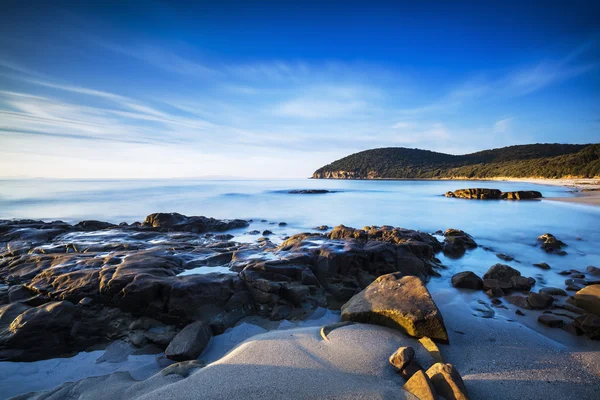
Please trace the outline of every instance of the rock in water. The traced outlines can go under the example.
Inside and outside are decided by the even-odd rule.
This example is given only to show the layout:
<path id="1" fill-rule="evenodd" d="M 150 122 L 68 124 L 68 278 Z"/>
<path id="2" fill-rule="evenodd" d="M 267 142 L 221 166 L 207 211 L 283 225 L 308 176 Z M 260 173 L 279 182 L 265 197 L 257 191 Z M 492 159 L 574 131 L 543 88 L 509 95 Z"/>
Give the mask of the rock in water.
<path id="1" fill-rule="evenodd" d="M 484 280 L 489 279 L 495 279 L 501 282 L 509 283 L 513 276 L 521 276 L 521 273 L 517 270 L 507 265 L 501 264 L 499 263 L 494 265 L 484 274 L 483 278 Z"/>
<path id="2" fill-rule="evenodd" d="M 542 249 L 546 251 L 547 253 L 551 253 L 561 255 L 567 255 L 566 251 L 560 249 L 568 245 L 563 242 L 559 240 L 553 235 L 549 233 L 547 233 L 538 237 L 538 242 L 540 242 Z"/>
<path id="3" fill-rule="evenodd" d="M 482 279 L 475 274 L 471 271 L 465 271 L 454 275 L 451 279 L 453 286 L 459 288 L 464 288 L 478 290 L 482 289 L 483 285 Z"/>
<path id="4" fill-rule="evenodd" d="M 575 301 L 577 306 L 587 311 L 596 315 L 596 316 L 600 316 L 600 284 L 594 284 L 586 287 L 578 291 L 575 295 Z"/>
<path id="5" fill-rule="evenodd" d="M 465 232 L 461 230 L 453 229 L 447 229 L 444 233 L 445 240 L 444 238 L 443 250 L 444 254 L 450 257 L 459 257 L 463 255 L 467 249 L 473 249 L 477 247 L 477 244 L 471 236 Z"/>
<path id="6" fill-rule="evenodd" d="M 531 190 L 527 191 L 522 191 L 504 192 L 500 195 L 502 199 L 515 200 L 524 200 L 542 198 L 542 194 L 538 191 L 534 191 Z"/>
<path id="7" fill-rule="evenodd" d="M 436 363 L 427 370 L 427 374 L 437 393 L 442 396 L 447 400 L 468 400 L 468 394 L 462 378 L 454 366 L 450 364 Z"/>
<path id="8" fill-rule="evenodd" d="M 197 321 L 188 325 L 180 332 L 173 339 L 165 351 L 165 355 L 169 358 L 176 361 L 182 361 L 196 359 L 203 351 L 209 342 L 212 336 L 212 332 L 209 326 L 201 321 Z"/>
<path id="9" fill-rule="evenodd" d="M 411 336 L 420 338 L 426 336 L 443 343 L 448 343 L 448 337 L 442 316 L 440 312 L 420 278 L 413 276 L 403 276 L 399 272 L 380 276 L 364 290 L 353 297 L 342 307 L 341 317 L 343 321 L 351 321 L 377 324 L 387 326 L 404 331 Z"/>
<path id="10" fill-rule="evenodd" d="M 531 308 L 536 309 L 544 309 L 550 307 L 553 303 L 553 296 L 543 293 L 535 293 L 531 292 L 527 297 L 527 301 Z"/>
<path id="11" fill-rule="evenodd" d="M 428 377 L 423 370 L 416 372 L 406 383 L 402 388 L 416 396 L 420 400 L 436 400 L 439 398 L 436 391 Z"/>

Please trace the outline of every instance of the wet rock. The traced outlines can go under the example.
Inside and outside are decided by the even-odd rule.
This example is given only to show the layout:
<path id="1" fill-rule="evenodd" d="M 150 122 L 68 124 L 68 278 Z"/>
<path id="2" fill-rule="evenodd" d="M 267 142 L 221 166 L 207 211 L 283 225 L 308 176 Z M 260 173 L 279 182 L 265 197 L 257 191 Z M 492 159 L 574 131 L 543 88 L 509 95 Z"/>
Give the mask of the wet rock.
<path id="1" fill-rule="evenodd" d="M 470 289 L 479 290 L 483 287 L 483 283 L 481 278 L 471 271 L 465 271 L 454 275 L 451 279 L 453 286 L 459 288 L 465 288 Z"/>
<path id="2" fill-rule="evenodd" d="M 565 326 L 565 321 L 561 318 L 553 315 L 547 314 L 543 314 L 538 317 L 538 322 L 549 327 L 554 328 L 561 328 L 564 324 Z"/>
<path id="3" fill-rule="evenodd" d="M 395 367 L 398 371 L 403 370 L 414 357 L 414 351 L 412 347 L 408 346 L 409 347 L 401 347 L 389 357 L 389 361 L 391 365 Z"/>
<path id="4" fill-rule="evenodd" d="M 488 289 L 485 293 L 491 298 L 496 298 L 504 296 L 504 292 L 502 289 L 498 288 L 490 288 L 492 289 Z"/>
<path id="5" fill-rule="evenodd" d="M 262 233 L 263 237 L 264 236 L 272 235 L 273 233 L 272 231 L 268 230 L 264 230 Z"/>
<path id="6" fill-rule="evenodd" d="M 541 245 L 542 249 L 549 253 L 560 255 L 565 255 L 567 254 L 562 248 L 566 246 L 566 244 L 558 239 L 553 235 L 549 233 L 538 236 L 538 241 Z"/>
<path id="7" fill-rule="evenodd" d="M 514 259 L 515 258 L 511 256 L 503 253 L 499 253 L 495 255 L 500 259 L 506 261 L 513 261 Z"/>
<path id="8" fill-rule="evenodd" d="M 543 262 L 541 263 L 537 263 L 532 265 L 535 266 L 545 270 L 549 270 L 551 268 L 549 264 Z"/>
<path id="9" fill-rule="evenodd" d="M 568 295 L 566 291 L 562 289 L 558 288 L 550 287 L 546 287 L 539 290 L 540 293 L 544 293 L 553 296 L 566 296 Z"/>
<path id="10" fill-rule="evenodd" d="M 455 229 L 447 229 L 444 233 L 444 239 L 443 250 L 444 254 L 450 257 L 461 257 L 467 250 L 476 248 L 477 244 L 471 236 L 463 231 Z"/>
<path id="11" fill-rule="evenodd" d="M 165 351 L 165 355 L 170 359 L 178 361 L 183 361 L 197 358 L 201 354 L 208 344 L 212 336 L 212 331 L 208 325 L 201 321 L 197 321 L 188 325 L 180 332 L 173 339 Z"/>
<path id="12" fill-rule="evenodd" d="M 223 231 L 238 228 L 242 228 L 249 225 L 248 221 L 238 219 L 230 220 L 219 220 L 212 218 L 201 216 L 193 216 L 189 217 L 178 213 L 156 213 L 148 215 L 143 223 L 143 226 L 156 229 L 163 231 L 181 231 L 199 233 L 210 231 Z"/>
<path id="13" fill-rule="evenodd" d="M 516 276 L 512 276 L 510 279 L 510 285 L 511 283 L 513 289 L 515 290 L 522 291 L 529 291 L 533 285 L 535 285 L 536 281 L 535 279 L 530 277 Z"/>
<path id="14" fill-rule="evenodd" d="M 527 302 L 527 297 L 519 295 L 508 295 L 510 296 L 505 296 L 505 300 L 514 305 L 518 307 L 526 309 L 530 309 L 531 307 L 528 301 Z"/>
<path id="15" fill-rule="evenodd" d="M 92 220 L 85 220 L 87 221 L 82 221 L 73 226 L 77 229 L 80 229 L 86 231 L 94 231 L 114 228 L 118 226 L 117 225 L 110 223 L 102 221 Z"/>
<path id="16" fill-rule="evenodd" d="M 472 188 L 468 189 L 460 189 L 453 192 L 447 192 L 445 197 L 453 197 L 469 199 L 479 199 L 483 200 L 496 199 L 500 199 L 502 193 L 499 189 L 476 188 Z"/>
<path id="17" fill-rule="evenodd" d="M 326 225 L 321 225 L 314 228 L 316 230 L 322 231 L 326 231 L 330 229 L 330 227 Z"/>
<path id="18" fill-rule="evenodd" d="M 260 233 L 261 232 L 257 230 L 253 230 L 246 233 L 249 235 L 259 235 Z"/>
<path id="19" fill-rule="evenodd" d="M 511 278 L 515 276 L 521 276 L 521 273 L 517 270 L 507 265 L 502 264 L 498 263 L 490 267 L 483 277 L 484 280 L 489 279 L 495 279 L 501 282 L 510 283 Z"/>
<path id="20" fill-rule="evenodd" d="M 589 274 L 596 276 L 600 276 L 600 268 L 593 266 L 589 266 L 586 268 L 586 272 Z"/>
<path id="21" fill-rule="evenodd" d="M 515 312 L 515 314 L 521 316 L 525 316 L 525 315 L 521 310 L 517 309 Z"/>
<path id="22" fill-rule="evenodd" d="M 357 322 L 378 324 L 402 330 L 411 336 L 418 337 L 426 336 L 438 341 L 448 343 L 448 337 L 442 316 L 423 283 L 417 276 L 402 276 L 396 273 L 382 276 L 353 298 L 342 307 L 342 321 L 350 320 Z"/>
<path id="23" fill-rule="evenodd" d="M 526 200 L 542 198 L 542 194 L 538 191 L 515 191 L 511 192 L 504 192 L 500 195 L 502 199 L 515 200 Z"/>
<path id="24" fill-rule="evenodd" d="M 600 340 L 600 317 L 592 314 L 588 314 L 575 318 L 573 323 L 574 327 L 579 329 L 587 336 L 591 339 L 596 340 Z"/>
<path id="25" fill-rule="evenodd" d="M 416 396 L 420 400 L 436 400 L 439 398 L 435 389 L 428 376 L 424 371 L 421 370 L 414 373 L 411 377 L 405 384 L 403 387 L 404 390 L 411 393 Z"/>
<path id="26" fill-rule="evenodd" d="M 488 290 L 495 290 L 499 289 L 504 291 L 508 291 L 513 288 L 512 284 L 513 283 L 500 281 L 496 279 L 484 279 L 482 280 L 483 286 L 483 290 L 487 291 Z"/>
<path id="27" fill-rule="evenodd" d="M 534 292 L 528 294 L 527 301 L 529 305 L 532 309 L 543 309 L 547 308 L 551 306 L 553 302 L 553 297 L 547 294 L 541 293 L 532 293 Z"/>
<path id="28" fill-rule="evenodd" d="M 287 226 L 287 223 L 285 222 L 280 222 L 279 221 L 278 226 L 283 227 L 283 226 Z"/>
<path id="29" fill-rule="evenodd" d="M 294 190 L 288 191 L 288 194 L 318 194 L 335 193 L 335 191 L 331 191 L 323 189 L 303 189 L 301 190 Z"/>
<path id="30" fill-rule="evenodd" d="M 595 315 L 600 316 L 600 284 L 588 286 L 580 290 L 576 293 L 574 297 L 576 306 L 581 308 Z"/>
<path id="31" fill-rule="evenodd" d="M 426 373 L 434 387 L 437 394 L 448 400 L 468 400 L 468 393 L 463 381 L 459 373 L 452 364 L 436 363 L 428 369 Z"/>
<path id="32" fill-rule="evenodd" d="M 587 282 L 583 279 L 574 278 L 570 278 L 570 279 L 565 280 L 566 290 L 574 291 L 578 291 L 581 290 L 587 286 Z"/>

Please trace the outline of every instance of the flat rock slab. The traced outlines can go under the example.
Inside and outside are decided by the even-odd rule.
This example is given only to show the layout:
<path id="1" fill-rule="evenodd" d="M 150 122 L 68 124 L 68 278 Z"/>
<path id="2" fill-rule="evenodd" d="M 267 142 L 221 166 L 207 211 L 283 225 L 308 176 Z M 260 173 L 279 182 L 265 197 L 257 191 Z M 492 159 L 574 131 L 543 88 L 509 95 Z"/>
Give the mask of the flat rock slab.
<path id="1" fill-rule="evenodd" d="M 429 337 L 434 340 L 444 343 L 448 343 L 448 336 L 441 313 L 420 278 L 413 276 L 405 276 L 395 273 L 381 276 L 372 283 L 364 290 L 353 297 L 342 307 L 341 321 L 351 321 L 376 324 L 391 327 L 402 331 L 413 337 Z"/>

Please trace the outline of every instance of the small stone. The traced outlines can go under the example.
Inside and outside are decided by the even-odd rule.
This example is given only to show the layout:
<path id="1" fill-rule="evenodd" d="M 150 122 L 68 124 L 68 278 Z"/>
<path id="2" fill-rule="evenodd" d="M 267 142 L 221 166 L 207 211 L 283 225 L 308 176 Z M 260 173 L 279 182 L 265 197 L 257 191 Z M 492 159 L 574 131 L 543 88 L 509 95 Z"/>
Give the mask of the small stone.
<path id="1" fill-rule="evenodd" d="M 389 361 L 391 365 L 395 367 L 399 371 L 404 369 L 407 365 L 414 357 L 414 351 L 412 347 L 401 347 L 389 357 Z"/>
<path id="2" fill-rule="evenodd" d="M 468 394 L 462 378 L 454 366 L 450 364 L 436 363 L 428 369 L 426 373 L 435 389 L 438 395 L 442 396 L 447 400 L 468 400 Z"/>
<path id="3" fill-rule="evenodd" d="M 279 222 L 278 226 L 287 226 L 287 223 L 285 222 Z"/>
<path id="4" fill-rule="evenodd" d="M 438 395 L 429 378 L 425 372 L 420 370 L 413 374 L 411 378 L 407 381 L 403 387 L 404 390 L 411 393 L 416 396 L 420 400 L 435 400 L 439 399 Z"/>
<path id="5" fill-rule="evenodd" d="M 514 259 L 515 258 L 511 256 L 503 253 L 499 253 L 495 255 L 497 256 L 497 257 L 505 261 L 513 261 Z"/>
<path id="6" fill-rule="evenodd" d="M 532 264 L 535 266 L 541 268 L 545 270 L 549 270 L 551 268 L 549 264 L 543 262 L 541 263 Z"/>
<path id="7" fill-rule="evenodd" d="M 508 295 L 510 296 L 505 296 L 505 300 L 514 305 L 518 307 L 526 309 L 530 309 L 531 308 L 527 300 L 527 297 L 519 295 Z"/>
<path id="8" fill-rule="evenodd" d="M 263 236 L 272 235 L 273 233 L 272 231 L 268 230 L 264 230 L 262 233 Z"/>
<path id="9" fill-rule="evenodd" d="M 525 316 L 525 315 L 522 311 L 517 309 L 515 312 L 515 314 L 521 316 Z"/>

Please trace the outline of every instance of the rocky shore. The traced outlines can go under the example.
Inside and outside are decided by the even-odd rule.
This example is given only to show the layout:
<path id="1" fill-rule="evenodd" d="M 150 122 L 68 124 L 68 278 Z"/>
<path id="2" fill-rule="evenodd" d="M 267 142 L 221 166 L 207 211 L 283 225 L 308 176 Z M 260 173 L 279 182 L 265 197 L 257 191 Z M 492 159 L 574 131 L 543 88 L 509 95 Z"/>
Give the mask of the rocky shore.
<path id="1" fill-rule="evenodd" d="M 469 398 L 470 382 L 461 378 L 464 359 L 453 351 L 454 341 L 461 342 L 455 311 L 445 299 L 441 305 L 425 286 L 431 277 L 440 277 L 446 267 L 440 259 L 457 260 L 480 246 L 468 233 L 453 228 L 431 234 L 392 226 L 369 226 L 357 229 L 340 225 L 330 230 L 326 225 L 273 242 L 271 230 L 263 230 L 263 237 L 246 243 L 232 240 L 235 236 L 261 233 L 247 230 L 252 221 L 223 220 L 170 213 L 150 214 L 143 222 L 114 224 L 98 221 L 84 221 L 71 225 L 60 221 L 0 220 L 0 336 L 0 359 L 6 361 L 32 361 L 67 356 L 120 342 L 144 352 L 162 352 L 168 361 L 163 373 L 137 384 L 131 393 L 128 388 L 135 382 L 127 374 L 89 379 L 31 396 L 35 398 L 60 398 L 69 392 L 99 397 L 108 381 L 113 396 L 160 398 L 164 386 L 175 382 L 183 398 L 199 390 L 209 398 L 223 398 L 245 390 L 243 381 L 223 392 L 224 373 L 254 379 L 261 367 L 230 368 L 237 364 L 269 365 L 263 355 L 278 357 L 280 367 L 284 367 L 281 354 L 296 354 L 299 348 L 306 349 L 313 359 L 329 358 L 336 352 L 347 354 L 322 371 L 300 356 L 293 368 L 306 370 L 305 379 L 316 382 L 314 388 L 329 393 L 318 375 L 329 376 L 338 392 L 332 398 L 380 397 L 395 391 L 411 398 Z M 539 326 L 558 328 L 575 338 L 600 339 L 600 274 L 597 267 L 564 270 L 565 288 L 544 287 L 535 291 L 536 280 L 505 264 L 495 264 L 482 277 L 466 269 L 452 276 L 450 284 L 460 290 L 485 291 L 491 305 L 480 304 L 480 316 L 494 310 L 515 306 L 517 316 L 534 310 Z M 302 320 L 321 307 L 341 311 L 339 324 L 323 326 L 315 331 L 298 330 L 250 340 L 224 358 L 207 366 L 199 360 L 214 339 L 250 317 L 267 321 Z M 379 378 L 366 379 L 348 392 L 341 389 L 349 371 L 344 365 L 364 359 Z M 538 237 L 539 252 L 555 256 L 566 255 L 567 244 L 548 233 Z M 248 395 L 252 398 L 286 392 L 294 384 L 281 377 L 289 386 L 265 385 Z M 347 340 L 359 340 L 378 348 L 367 356 L 350 349 Z M 322 345 L 339 336 L 345 338 L 328 351 Z M 515 258 L 498 252 L 498 258 L 509 262 Z M 539 263 L 540 270 L 552 268 L 547 264 Z M 474 385 L 476 393 L 482 394 L 480 385 Z M 292 398 L 302 398 L 300 388 Z M 434 342 L 451 346 L 437 347 Z"/>

